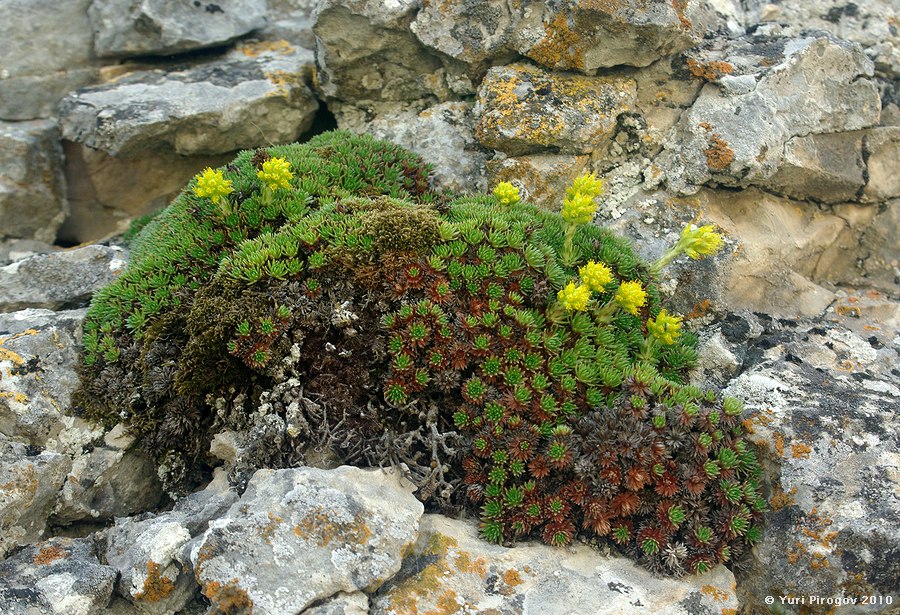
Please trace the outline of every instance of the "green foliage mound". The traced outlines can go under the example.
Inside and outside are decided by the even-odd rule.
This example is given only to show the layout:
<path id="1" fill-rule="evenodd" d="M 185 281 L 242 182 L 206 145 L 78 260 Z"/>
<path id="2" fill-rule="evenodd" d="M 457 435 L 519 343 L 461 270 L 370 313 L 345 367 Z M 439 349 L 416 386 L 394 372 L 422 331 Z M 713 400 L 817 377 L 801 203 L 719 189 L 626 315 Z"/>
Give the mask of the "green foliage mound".
<path id="1" fill-rule="evenodd" d="M 88 417 L 109 425 L 122 421 L 159 463 L 170 490 L 185 489 L 204 478 L 212 436 L 229 428 L 248 436 L 234 469 L 236 481 L 256 468 L 329 461 L 370 466 L 404 465 L 432 510 L 478 512 L 484 538 L 501 543 L 538 535 L 550 544 L 565 545 L 578 536 L 608 539 L 652 569 L 693 573 L 740 556 L 757 536 L 761 508 L 756 459 L 742 436 L 739 404 L 682 384 L 695 357 L 695 338 L 686 333 L 667 344 L 649 344 L 647 324 L 662 309 L 653 270 L 635 256 L 627 242 L 589 224 L 573 229 L 562 217 L 510 198 L 437 194 L 428 189 L 429 168 L 408 151 L 370 138 L 335 131 L 303 143 L 241 153 L 231 165 L 197 179 L 135 238 L 128 271 L 95 296 L 85 326 L 80 407 Z M 625 281 L 646 290 L 646 303 L 632 310 L 563 309 L 557 295 L 589 260 L 608 266 L 613 278 L 591 301 L 609 306 Z"/>

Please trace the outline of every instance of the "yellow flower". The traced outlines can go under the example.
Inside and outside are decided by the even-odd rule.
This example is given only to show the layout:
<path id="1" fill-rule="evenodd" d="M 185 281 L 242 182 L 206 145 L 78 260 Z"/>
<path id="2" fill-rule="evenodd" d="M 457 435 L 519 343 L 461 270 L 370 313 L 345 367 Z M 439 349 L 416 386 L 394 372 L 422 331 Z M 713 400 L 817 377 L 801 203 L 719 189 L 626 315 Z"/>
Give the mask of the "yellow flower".
<path id="1" fill-rule="evenodd" d="M 591 291 L 587 286 L 583 285 L 576 286 L 574 282 L 569 282 L 567 286 L 559 291 L 557 297 L 560 302 L 567 311 L 584 311 L 587 307 L 588 302 L 591 296 Z"/>
<path id="2" fill-rule="evenodd" d="M 681 232 L 681 238 L 679 243 L 683 246 L 683 252 L 693 259 L 698 259 L 715 253 L 721 248 L 723 241 L 722 236 L 715 232 L 714 227 L 710 225 L 701 226 L 699 228 L 694 225 L 689 225 Z"/>
<path id="3" fill-rule="evenodd" d="M 219 204 L 221 198 L 233 192 L 232 181 L 224 179 L 222 171 L 210 169 L 208 166 L 202 173 L 195 176 L 196 184 L 193 189 L 193 193 L 197 196 L 203 198 L 208 198 L 215 204 Z"/>
<path id="4" fill-rule="evenodd" d="M 649 333 L 660 341 L 663 345 L 672 345 L 681 334 L 682 318 L 679 316 L 667 314 L 666 310 L 661 310 L 655 319 L 648 319 L 647 326 Z"/>
<path id="5" fill-rule="evenodd" d="M 603 292 L 605 286 L 614 280 L 612 270 L 604 263 L 596 263 L 592 260 L 579 269 L 579 274 L 582 281 L 591 291 Z"/>
<path id="6" fill-rule="evenodd" d="M 616 292 L 614 298 L 615 300 L 623 310 L 634 315 L 638 315 L 638 308 L 646 304 L 647 294 L 642 287 L 641 283 L 637 281 L 628 281 L 622 283 Z"/>
<path id="7" fill-rule="evenodd" d="M 290 163 L 282 158 L 273 157 L 263 162 L 262 169 L 257 172 L 257 177 L 261 180 L 272 190 L 279 188 L 290 189 L 289 181 L 294 177 L 290 169 Z"/>
<path id="8" fill-rule="evenodd" d="M 493 195 L 497 198 L 500 205 L 505 206 L 512 205 L 520 201 L 520 196 L 519 189 L 510 183 L 508 182 L 501 182 L 493 189 Z"/>
<path id="9" fill-rule="evenodd" d="M 571 197 L 564 199 L 561 214 L 566 221 L 572 224 L 586 224 L 590 223 L 597 209 L 597 205 L 593 202 L 593 197 L 587 194 L 581 193 L 575 193 Z"/>
<path id="10" fill-rule="evenodd" d="M 570 198 L 577 194 L 582 194 L 594 198 L 600 195 L 603 189 L 603 181 L 599 179 L 593 174 L 585 173 L 573 181 L 572 186 L 567 189 L 567 197 Z"/>

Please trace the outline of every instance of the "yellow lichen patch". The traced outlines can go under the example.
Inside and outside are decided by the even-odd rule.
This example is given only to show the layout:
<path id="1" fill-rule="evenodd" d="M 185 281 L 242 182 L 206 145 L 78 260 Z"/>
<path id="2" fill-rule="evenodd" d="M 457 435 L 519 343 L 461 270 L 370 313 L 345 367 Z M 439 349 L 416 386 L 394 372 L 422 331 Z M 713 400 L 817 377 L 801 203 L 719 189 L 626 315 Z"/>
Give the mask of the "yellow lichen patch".
<path id="1" fill-rule="evenodd" d="M 161 574 L 163 568 L 156 562 L 150 559 L 147 564 L 147 573 L 141 591 L 134 595 L 134 599 L 149 602 L 157 602 L 171 595 L 174 589 L 174 582 L 169 578 Z"/>
<path id="2" fill-rule="evenodd" d="M 362 545 L 367 544 L 373 534 L 359 513 L 350 522 L 340 521 L 335 521 L 324 511 L 319 510 L 308 514 L 294 526 L 293 531 L 297 537 L 311 542 L 320 547 L 328 546 L 333 541 L 345 544 L 353 544 Z"/>
<path id="3" fill-rule="evenodd" d="M 511 568 L 502 574 L 503 581 L 509 586 L 512 587 L 516 587 L 524 582 L 519 572 L 515 568 Z"/>
<path id="4" fill-rule="evenodd" d="M 802 443 L 795 443 L 791 445 L 791 454 L 794 459 L 808 459 L 812 450 L 810 446 L 806 444 Z"/>
<path id="5" fill-rule="evenodd" d="M 542 65 L 553 68 L 567 68 L 584 69 L 585 65 L 584 58 L 584 41 L 579 33 L 579 29 L 571 21 L 571 16 L 560 13 L 551 21 L 544 24 L 545 34 L 543 38 L 527 52 L 527 55 Z"/>
<path id="6" fill-rule="evenodd" d="M 9 349 L 4 347 L 5 343 L 27 335 L 34 335 L 38 333 L 38 331 L 34 329 L 29 329 L 5 338 L 0 338 L 0 361 L 8 360 L 17 366 L 24 365 L 25 361 L 20 355 Z"/>
<path id="7" fill-rule="evenodd" d="M 720 602 L 726 602 L 729 598 L 729 593 L 714 586 L 709 584 L 701 586 L 700 592 L 710 597 L 713 601 Z"/>
<path id="8" fill-rule="evenodd" d="M 28 402 L 28 397 L 23 394 L 18 392 L 4 391 L 0 391 L 0 398 L 12 398 L 17 402 L 23 404 Z"/>
<path id="9" fill-rule="evenodd" d="M 271 539 L 274 535 L 277 528 L 284 521 L 283 518 L 271 512 L 268 512 L 268 522 L 260 527 L 260 536 L 269 544 L 271 544 Z"/>
<path id="10" fill-rule="evenodd" d="M 284 55 L 288 55 L 294 51 L 294 47 L 286 40 L 279 40 L 275 41 L 262 41 L 242 44 L 236 49 L 248 57 L 256 57 L 265 53 L 276 53 Z"/>
<path id="11" fill-rule="evenodd" d="M 246 591 L 238 586 L 238 579 L 236 578 L 225 584 L 213 581 L 203 584 L 201 591 L 212 602 L 212 608 L 211 612 L 217 615 L 245 615 L 253 613 L 253 603 Z"/>
<path id="12" fill-rule="evenodd" d="M 268 96 L 282 96 L 287 97 L 292 89 L 303 84 L 303 78 L 301 74 L 282 70 L 277 70 L 264 73 L 266 79 L 276 86 L 274 90 L 266 95 Z"/>
<path id="13" fill-rule="evenodd" d="M 774 444 L 775 450 L 779 457 L 784 457 L 784 437 L 780 434 L 775 434 L 775 442 Z"/>
<path id="14" fill-rule="evenodd" d="M 727 62 L 715 61 L 703 63 L 689 58 L 687 61 L 688 68 L 693 78 L 708 81 L 715 81 L 719 79 L 724 75 L 733 74 L 734 66 Z"/>
<path id="15" fill-rule="evenodd" d="M 704 150 L 708 167 L 714 170 L 721 171 L 727 169 L 734 160 L 735 156 L 733 151 L 729 146 L 727 142 L 722 139 L 720 134 L 716 133 L 708 137 L 707 142 L 708 148 Z"/>
<path id="16" fill-rule="evenodd" d="M 737 615 L 738 613 L 737 609 L 731 608 L 723 608 L 722 611 L 722 615 Z"/>
<path id="17" fill-rule="evenodd" d="M 57 545 L 51 545 L 53 546 L 44 547 L 40 549 L 33 559 L 33 563 L 36 565 L 46 565 L 51 563 L 54 561 L 67 557 L 69 553 L 68 550 Z"/>

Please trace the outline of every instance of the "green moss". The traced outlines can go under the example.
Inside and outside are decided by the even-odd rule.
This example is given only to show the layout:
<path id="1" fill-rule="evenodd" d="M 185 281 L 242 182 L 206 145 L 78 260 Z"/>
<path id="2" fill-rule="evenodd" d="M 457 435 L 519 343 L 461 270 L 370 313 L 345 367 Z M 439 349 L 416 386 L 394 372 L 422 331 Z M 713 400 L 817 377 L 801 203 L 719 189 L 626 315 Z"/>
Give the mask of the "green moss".
<path id="1" fill-rule="evenodd" d="M 123 419 L 145 448 L 170 469 L 170 488 L 201 480 L 210 437 L 221 428 L 243 429 L 257 412 L 270 412 L 296 427 L 273 443 L 260 443 L 260 464 L 297 463 L 305 446 L 329 447 L 342 462 L 372 465 L 406 463 L 423 499 L 434 508 L 482 511 L 484 537 L 497 542 L 537 534 L 552 544 L 568 544 L 579 530 L 608 535 L 638 557 L 660 558 L 672 540 L 695 536 L 698 504 L 706 497 L 723 510 L 716 526 L 731 534 L 713 536 L 684 568 L 717 559 L 712 549 L 756 534 L 750 509 L 759 498 L 751 480 L 756 462 L 740 441 L 736 405 L 680 383 L 696 357 L 692 335 L 664 347 L 646 345 L 646 321 L 662 308 L 654 276 L 624 240 L 597 226 L 581 226 L 574 235 L 574 252 L 582 259 L 568 268 L 559 257 L 568 236 L 561 216 L 521 202 L 498 208 L 495 197 L 439 195 L 427 191 L 428 166 L 400 147 L 345 133 L 326 133 L 305 144 L 242 153 L 222 171 L 234 190 L 220 206 L 194 195 L 191 185 L 135 238 L 129 267 L 118 280 L 95 296 L 85 324 L 85 362 L 78 401 L 89 417 L 110 424 Z M 608 265 L 616 279 L 596 299 L 608 303 L 621 282 L 639 281 L 649 297 L 639 313 L 565 312 L 555 308 L 556 294 L 588 259 Z M 287 159 L 295 176 L 290 190 L 262 191 L 256 165 L 272 156 Z M 683 459 L 664 454 L 668 442 L 693 443 L 702 448 Z M 597 492 L 598 478 L 618 458 L 616 472 L 633 472 Z M 647 535 L 648 513 L 671 526 Z"/>

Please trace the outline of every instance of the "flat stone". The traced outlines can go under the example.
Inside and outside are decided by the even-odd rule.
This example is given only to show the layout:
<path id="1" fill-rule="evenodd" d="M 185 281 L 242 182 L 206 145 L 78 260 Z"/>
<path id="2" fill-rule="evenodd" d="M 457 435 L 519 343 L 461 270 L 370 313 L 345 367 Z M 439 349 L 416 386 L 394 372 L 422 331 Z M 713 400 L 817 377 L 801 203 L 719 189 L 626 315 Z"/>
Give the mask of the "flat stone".
<path id="1" fill-rule="evenodd" d="M 616 0 L 609 2 L 584 2 L 577 0 L 567 0 L 554 3 L 535 3 L 524 10 L 523 22 L 515 34 L 515 48 L 522 54 L 544 66 L 552 69 L 589 71 L 619 65 L 646 66 L 663 56 L 673 55 L 697 45 L 712 22 L 704 4 L 700 2 L 673 3 L 666 0 Z"/>
<path id="2" fill-rule="evenodd" d="M 854 200 L 866 184 L 866 164 L 863 159 L 863 133 L 858 131 L 840 133 L 818 134 L 791 138 L 784 145 L 783 159 L 776 173 L 765 182 L 765 186 L 780 193 L 797 198 L 833 203 Z"/>
<path id="3" fill-rule="evenodd" d="M 6 615 L 33 615 L 37 613 L 47 613 L 55 615 L 95 615 L 107 606 L 111 599 L 116 573 L 111 567 L 100 564 L 93 542 L 89 539 L 54 538 L 47 541 L 27 547 L 5 561 L 0 562 L 0 610 Z"/>
<path id="4" fill-rule="evenodd" d="M 265 25 L 267 6 L 265 0 L 217 0 L 213 2 L 168 2 L 164 0 L 93 0 L 88 11 L 94 34 L 94 48 L 98 57 L 120 57 L 154 55 L 168 55 L 227 44 L 237 38 Z"/>
<path id="5" fill-rule="evenodd" d="M 491 160 L 486 163 L 491 187 L 503 181 L 509 182 L 518 187 L 523 200 L 555 212 L 560 211 L 566 190 L 579 175 L 586 171 L 589 163 L 589 156 L 570 154 L 536 154 Z"/>
<path id="6" fill-rule="evenodd" d="M 400 569 L 402 554 L 415 540 L 423 506 L 401 485 L 397 476 L 345 466 L 329 471 L 309 468 L 256 471 L 240 500 L 222 517 L 210 523 L 210 527 L 191 547 L 190 556 L 196 578 L 201 583 L 202 591 L 215 608 L 236 604 L 264 613 L 296 613 L 339 592 L 374 591 Z"/>
<path id="7" fill-rule="evenodd" d="M 680 614 L 737 611 L 734 575 L 721 565 L 703 575 L 677 579 L 657 577 L 624 558 L 601 555 L 597 550 L 585 545 L 563 549 L 541 544 L 523 544 L 508 548 L 487 543 L 478 536 L 477 522 L 450 519 L 437 515 L 424 515 L 418 539 L 397 577 L 386 584 L 375 599 L 370 614 L 375 615 L 404 615 L 413 613 L 449 611 L 538 614 L 601 613 L 631 614 L 652 613 Z"/>
<path id="8" fill-rule="evenodd" d="M 80 359 L 79 346 L 81 327 L 86 309 L 57 312 L 33 309 L 9 313 L 0 313 L 0 433 L 34 446 L 44 446 L 56 438 L 76 437 L 81 438 L 83 421 L 64 415 L 78 382 L 76 367 Z M 94 436 L 88 435 L 84 444 Z"/>
<path id="9" fill-rule="evenodd" d="M 42 537 L 56 501 L 57 495 L 72 461 L 64 455 L 45 451 L 39 453 L 23 444 L 11 440 L 0 433 L 0 558 L 4 557 L 14 547 L 35 542 Z M 3 589 L 0 590 L 0 607 L 4 604 Z M 0 575 L 0 588 L 3 582 Z M 0 608 L 5 613 L 9 612 Z"/>
<path id="10" fill-rule="evenodd" d="M 881 108 L 880 95 L 872 78 L 874 66 L 859 46 L 815 30 L 799 38 L 760 35 L 730 41 L 727 45 L 698 52 L 687 64 L 698 79 L 709 81 L 665 143 L 665 148 L 645 173 L 647 188 L 667 184 L 670 190 L 683 194 L 693 194 L 705 183 L 742 187 L 754 184 L 766 186 L 783 167 L 787 173 L 800 167 L 802 185 L 791 186 L 794 197 L 814 199 L 823 196 L 815 178 L 827 178 L 847 194 L 859 180 L 841 175 L 832 165 L 855 155 L 851 152 L 832 157 L 826 151 L 843 137 L 835 136 L 829 141 L 803 140 L 806 136 L 859 130 L 877 124 Z M 755 87 L 750 91 L 730 89 L 719 84 L 728 76 L 753 76 Z M 853 152 L 855 145 L 843 145 L 837 149 Z M 849 166 L 848 173 L 853 174 L 858 163 Z M 795 136 L 802 139 L 785 147 Z"/>
<path id="11" fill-rule="evenodd" d="M 93 293 L 112 282 L 125 269 L 127 253 L 123 248 L 98 245 L 90 245 L 80 248 L 32 256 L 0 268 L 0 312 L 9 312 L 31 308 L 58 309 L 81 307 L 89 301 Z"/>
<path id="12" fill-rule="evenodd" d="M 313 64 L 311 51 L 288 46 L 274 50 L 264 46 L 256 49 L 246 47 L 236 50 L 222 60 L 170 72 L 160 70 L 135 72 L 111 84 L 80 90 L 67 97 L 60 105 L 60 125 L 63 138 L 118 157 L 145 156 L 156 150 L 173 151 L 179 155 L 218 154 L 275 142 L 291 142 L 311 126 L 318 104 L 305 82 Z"/>
<path id="13" fill-rule="evenodd" d="M 285 40 L 291 44 L 309 49 L 315 49 L 315 38 L 312 31 L 313 21 L 313 14 L 318 4 L 318 0 L 268 0 L 267 25 L 256 34 L 267 40 Z"/>
<path id="14" fill-rule="evenodd" d="M 5 41 L 0 48 L 0 120 L 28 120 L 53 116 L 60 100 L 71 90 L 88 84 L 96 80 L 99 71 L 94 65 L 92 43 L 93 36 L 87 12 L 92 0 L 74 0 L 63 3 L 52 0 L 0 0 L 0 40 Z M 0 146 L 1 153 L 7 146 Z"/>
<path id="15" fill-rule="evenodd" d="M 583 77 L 551 73 L 527 64 L 514 64 L 489 70 L 479 90 L 475 111 L 477 117 L 476 136 L 485 147 L 496 149 L 513 156 L 545 150 L 553 150 L 563 153 L 588 153 L 605 145 L 614 133 L 618 116 L 635 108 L 636 84 L 632 79 Z"/>
<path id="16" fill-rule="evenodd" d="M 62 153 L 59 143 L 56 122 L 48 120 L 12 123 L 0 121 L 0 229 L 0 240 L 13 238 L 32 239 L 51 243 L 55 240 L 57 231 L 68 213 Z M 0 78 L 0 89 L 5 82 Z"/>

